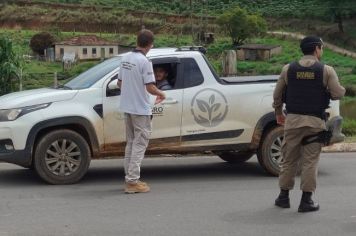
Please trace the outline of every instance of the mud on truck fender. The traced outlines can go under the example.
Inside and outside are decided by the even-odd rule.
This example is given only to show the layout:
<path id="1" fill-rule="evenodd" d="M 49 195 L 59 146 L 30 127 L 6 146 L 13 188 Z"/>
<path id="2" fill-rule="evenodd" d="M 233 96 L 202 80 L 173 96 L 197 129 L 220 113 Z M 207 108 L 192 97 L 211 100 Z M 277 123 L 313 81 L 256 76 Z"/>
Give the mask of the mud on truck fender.
<path id="1" fill-rule="evenodd" d="M 251 146 L 252 149 L 257 149 L 257 157 L 259 163 L 266 172 L 274 176 L 279 176 L 280 166 L 282 159 L 281 150 L 284 132 L 283 127 L 277 124 L 274 112 L 270 112 L 263 116 L 259 121 L 256 126 L 254 134 L 252 139 Z"/>

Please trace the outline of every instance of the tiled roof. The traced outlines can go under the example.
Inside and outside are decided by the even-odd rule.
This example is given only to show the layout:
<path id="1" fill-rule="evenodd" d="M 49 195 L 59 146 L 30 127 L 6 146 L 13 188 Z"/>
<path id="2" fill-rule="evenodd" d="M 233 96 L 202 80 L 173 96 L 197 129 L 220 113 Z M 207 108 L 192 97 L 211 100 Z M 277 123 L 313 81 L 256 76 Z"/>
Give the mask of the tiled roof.
<path id="1" fill-rule="evenodd" d="M 96 36 L 97 35 L 80 35 L 82 36 L 78 36 L 59 42 L 54 43 L 57 45 L 65 45 L 84 46 L 93 46 L 112 45 L 118 45 L 118 42 L 111 42 Z"/>

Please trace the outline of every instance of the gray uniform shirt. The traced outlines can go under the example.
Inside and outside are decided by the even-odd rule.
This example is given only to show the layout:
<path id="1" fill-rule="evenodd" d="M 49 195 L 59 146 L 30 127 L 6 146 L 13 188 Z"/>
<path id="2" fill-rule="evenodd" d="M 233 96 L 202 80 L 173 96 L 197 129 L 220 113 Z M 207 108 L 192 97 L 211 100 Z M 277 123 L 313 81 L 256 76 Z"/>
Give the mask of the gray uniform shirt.
<path id="1" fill-rule="evenodd" d="M 121 87 L 120 106 L 120 111 L 131 114 L 142 115 L 152 115 L 152 109 L 150 99 L 150 95 L 146 89 L 146 85 L 151 83 L 155 83 L 155 78 L 153 72 L 153 67 L 151 62 L 147 59 L 145 55 L 140 52 L 132 52 L 122 57 L 121 67 L 119 71 L 118 79 L 122 81 Z"/>

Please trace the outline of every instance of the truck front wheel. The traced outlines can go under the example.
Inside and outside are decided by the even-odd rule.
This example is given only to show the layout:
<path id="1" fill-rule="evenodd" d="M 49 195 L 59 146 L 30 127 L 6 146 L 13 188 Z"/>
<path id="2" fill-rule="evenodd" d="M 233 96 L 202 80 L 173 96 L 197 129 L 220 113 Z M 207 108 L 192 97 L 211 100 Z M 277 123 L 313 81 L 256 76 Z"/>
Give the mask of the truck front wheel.
<path id="1" fill-rule="evenodd" d="M 79 134 L 71 130 L 63 129 L 50 132 L 41 137 L 36 147 L 34 159 L 34 166 L 37 173 L 45 182 L 52 184 L 72 184 L 78 182 L 85 174 L 88 170 L 91 158 L 91 154 L 89 146 L 85 139 Z"/>
<path id="2" fill-rule="evenodd" d="M 281 151 L 282 143 L 283 139 L 284 131 L 283 127 L 279 126 L 276 126 L 269 130 L 264 136 L 261 143 L 257 153 L 258 160 L 260 164 L 266 171 L 272 175 L 277 176 L 279 175 L 280 167 L 283 157 Z"/>

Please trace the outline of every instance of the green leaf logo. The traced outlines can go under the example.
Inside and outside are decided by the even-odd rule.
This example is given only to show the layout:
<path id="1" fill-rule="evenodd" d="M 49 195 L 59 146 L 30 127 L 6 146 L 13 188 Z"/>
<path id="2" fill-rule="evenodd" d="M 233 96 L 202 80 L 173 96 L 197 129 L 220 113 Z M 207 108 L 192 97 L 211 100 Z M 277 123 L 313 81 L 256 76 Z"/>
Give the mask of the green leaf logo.
<path id="1" fill-rule="evenodd" d="M 214 89 L 205 89 L 198 92 L 193 98 L 191 104 L 191 111 L 195 121 L 200 125 L 206 127 L 214 127 L 220 124 L 225 118 L 227 114 L 228 110 L 228 106 L 227 101 L 224 95 L 220 92 Z"/>

